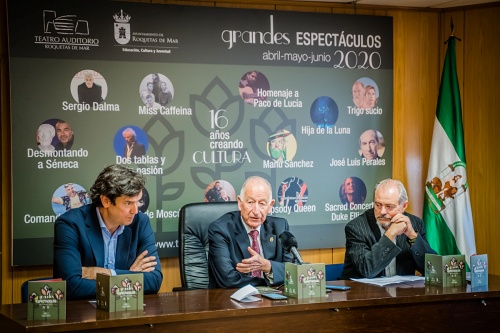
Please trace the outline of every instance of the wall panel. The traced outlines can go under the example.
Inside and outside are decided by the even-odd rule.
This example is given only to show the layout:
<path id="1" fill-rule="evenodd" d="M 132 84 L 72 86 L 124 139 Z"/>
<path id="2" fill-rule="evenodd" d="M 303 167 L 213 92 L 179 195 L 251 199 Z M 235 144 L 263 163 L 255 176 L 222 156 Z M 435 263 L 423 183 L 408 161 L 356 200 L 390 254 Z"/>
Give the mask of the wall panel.
<path id="1" fill-rule="evenodd" d="M 463 61 L 460 70 L 463 77 L 462 102 L 466 153 L 474 224 L 475 228 L 476 245 L 478 253 L 489 253 L 489 271 L 500 275 L 500 244 L 498 237 L 500 230 L 497 214 L 500 209 L 500 193 L 498 187 L 500 183 L 496 175 L 500 161 L 498 152 L 500 114 L 498 106 L 498 93 L 500 89 L 500 47 L 498 41 L 500 34 L 500 25 L 498 21 L 500 14 L 500 6 L 492 9 L 476 9 L 465 12 L 463 23 L 462 43 L 462 55 Z"/>
<path id="2" fill-rule="evenodd" d="M 402 181 L 406 186 L 409 197 L 409 211 L 418 216 L 422 216 L 423 198 L 423 185 L 426 179 L 432 132 L 432 126 L 434 118 L 438 92 L 438 80 L 436 76 L 439 66 L 438 37 L 435 32 L 438 26 L 438 14 L 430 12 L 391 11 L 388 15 L 393 15 L 394 23 L 395 66 L 394 71 L 394 122 L 393 126 L 394 136 L 394 168 L 393 177 Z"/>

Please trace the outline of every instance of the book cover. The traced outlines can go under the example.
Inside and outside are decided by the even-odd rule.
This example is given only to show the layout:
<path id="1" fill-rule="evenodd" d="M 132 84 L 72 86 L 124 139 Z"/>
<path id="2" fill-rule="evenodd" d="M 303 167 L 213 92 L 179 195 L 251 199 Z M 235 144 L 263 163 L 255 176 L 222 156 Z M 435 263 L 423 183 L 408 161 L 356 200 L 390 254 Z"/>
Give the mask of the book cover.
<path id="1" fill-rule="evenodd" d="M 471 284 L 472 290 L 483 290 L 481 289 L 487 290 L 488 282 L 488 259 L 487 254 L 483 254 L 479 255 L 474 255 L 470 257 L 471 273 Z"/>
<path id="2" fill-rule="evenodd" d="M 127 274 L 111 276 L 102 274 L 97 274 L 96 283 L 96 300 L 97 308 L 105 310 L 109 312 L 139 310 L 143 310 L 143 299 L 144 295 L 143 286 L 143 276 L 142 272 L 137 274 Z"/>
<path id="3" fill-rule="evenodd" d="M 66 282 L 61 279 L 52 279 L 48 280 L 28 281 L 28 320 L 66 320 Z"/>
<path id="4" fill-rule="evenodd" d="M 286 262 L 285 265 L 285 278 L 283 294 L 290 297 L 297 298 L 325 297 L 326 294 L 325 264 L 320 263 L 314 264 L 308 264 L 298 265 Z"/>
<path id="5" fill-rule="evenodd" d="M 445 255 L 445 256 L 430 254 L 425 254 L 425 261 L 426 265 L 425 270 L 425 283 L 427 284 L 445 287 L 453 287 L 466 285 L 465 256 L 460 254 L 458 255 Z"/>

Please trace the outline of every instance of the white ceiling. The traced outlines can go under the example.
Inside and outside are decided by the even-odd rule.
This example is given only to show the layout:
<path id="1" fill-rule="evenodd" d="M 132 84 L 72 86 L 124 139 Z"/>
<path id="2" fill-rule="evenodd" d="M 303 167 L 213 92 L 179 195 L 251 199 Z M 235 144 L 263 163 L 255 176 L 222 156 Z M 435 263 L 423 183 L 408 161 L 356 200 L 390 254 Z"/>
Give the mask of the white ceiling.
<path id="1" fill-rule="evenodd" d="M 314 1 L 338 3 L 344 3 L 342 4 L 352 3 L 356 2 L 359 5 L 374 5 L 396 7 L 421 8 L 447 8 L 458 7 L 482 4 L 488 3 L 499 2 L 498 0 L 356 0 L 302 0 L 303 1 Z"/>

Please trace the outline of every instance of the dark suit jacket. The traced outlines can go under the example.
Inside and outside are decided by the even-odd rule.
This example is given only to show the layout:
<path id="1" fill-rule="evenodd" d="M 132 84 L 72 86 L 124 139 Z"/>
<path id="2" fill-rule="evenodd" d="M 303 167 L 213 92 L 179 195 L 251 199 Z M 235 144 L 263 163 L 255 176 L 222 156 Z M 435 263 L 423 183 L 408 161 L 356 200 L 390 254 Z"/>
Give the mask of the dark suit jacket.
<path id="1" fill-rule="evenodd" d="M 137 142 L 134 142 L 134 144 L 132 150 L 131 156 L 132 160 L 134 157 L 141 157 L 145 155 L 146 153 L 145 149 L 145 145 Z M 122 156 L 126 157 L 127 155 L 127 144 L 125 144 L 124 149 L 124 155 Z"/>
<path id="2" fill-rule="evenodd" d="M 96 281 L 82 278 L 82 267 L 104 267 L 104 243 L 102 234 L 99 224 L 95 204 L 89 204 L 69 211 L 57 218 L 54 229 L 54 254 L 53 277 L 66 280 L 67 296 L 69 300 L 80 299 L 91 299 L 96 297 Z M 145 250 L 148 250 L 148 256 L 152 255 L 156 257 L 157 264 L 154 271 L 143 273 L 144 279 L 144 293 L 157 293 L 162 283 L 162 273 L 156 247 L 155 239 L 148 216 L 140 212 L 135 216 L 131 225 L 125 227 L 122 234 L 118 236 L 116 254 L 115 270 L 117 274 L 128 274 L 137 273 L 128 270 L 138 255 Z"/>
<path id="3" fill-rule="evenodd" d="M 236 269 L 236 264 L 241 262 L 243 259 L 251 257 L 248 248 L 251 244 L 241 219 L 241 215 L 239 211 L 235 211 L 227 213 L 215 221 L 211 223 L 208 230 L 209 236 L 209 263 L 210 283 L 212 287 L 225 288 L 243 287 L 249 284 L 254 285 L 268 285 L 267 279 L 258 277 L 252 277 L 251 273 L 247 274 L 240 273 Z M 284 280 L 284 262 L 292 262 L 293 256 L 289 253 L 285 253 L 278 241 L 278 237 L 283 231 L 287 231 L 289 227 L 287 220 L 282 218 L 268 216 L 265 222 L 261 225 L 260 234 L 260 240 L 262 244 L 261 254 L 267 259 L 271 261 L 273 277 L 273 284 L 278 285 L 282 284 Z"/>
<path id="4" fill-rule="evenodd" d="M 437 254 L 429 245 L 426 239 L 426 234 L 424 224 L 420 218 L 405 212 L 404 215 L 408 216 L 414 229 L 418 234 L 417 238 L 414 244 L 410 247 L 407 236 L 403 234 L 396 237 L 396 245 L 387 236 L 382 235 L 376 221 L 374 213 L 374 208 L 366 211 L 348 223 L 345 228 L 346 242 L 346 250 L 344 264 L 344 269 L 340 278 L 342 279 L 359 278 L 371 278 L 385 275 L 385 269 L 392 259 L 396 256 L 396 271 L 397 275 L 414 275 L 416 270 L 424 275 L 425 253 Z"/>
<path id="5" fill-rule="evenodd" d="M 94 102 L 100 103 L 103 101 L 102 94 L 102 87 L 99 85 L 94 83 L 92 87 L 88 88 L 85 83 L 81 83 L 83 84 L 78 85 L 77 89 L 78 99 L 78 103 L 87 103 L 91 105 L 91 107 Z"/>

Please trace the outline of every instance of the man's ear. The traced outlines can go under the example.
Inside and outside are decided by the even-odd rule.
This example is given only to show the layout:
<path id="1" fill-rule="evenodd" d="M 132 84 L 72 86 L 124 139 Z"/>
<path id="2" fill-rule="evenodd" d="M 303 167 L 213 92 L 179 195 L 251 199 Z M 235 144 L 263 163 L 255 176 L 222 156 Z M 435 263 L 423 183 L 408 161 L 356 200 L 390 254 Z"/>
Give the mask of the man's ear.
<path id="1" fill-rule="evenodd" d="M 276 199 L 272 199 L 270 203 L 269 204 L 268 212 L 266 213 L 271 214 L 272 212 L 272 207 L 274 206 L 275 200 Z"/>
<path id="2" fill-rule="evenodd" d="M 404 202 L 402 206 L 403 210 L 403 212 L 406 211 L 406 210 L 408 206 L 408 201 L 407 201 L 405 202 Z"/>
<path id="3" fill-rule="evenodd" d="M 243 207 L 243 202 L 240 196 L 238 194 L 237 198 L 238 204 L 238 210 L 241 211 L 242 211 Z"/>
<path id="4" fill-rule="evenodd" d="M 101 203 L 104 208 L 108 208 L 110 206 L 111 202 L 108 197 L 104 195 L 100 195 L 100 197 Z"/>

